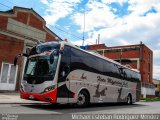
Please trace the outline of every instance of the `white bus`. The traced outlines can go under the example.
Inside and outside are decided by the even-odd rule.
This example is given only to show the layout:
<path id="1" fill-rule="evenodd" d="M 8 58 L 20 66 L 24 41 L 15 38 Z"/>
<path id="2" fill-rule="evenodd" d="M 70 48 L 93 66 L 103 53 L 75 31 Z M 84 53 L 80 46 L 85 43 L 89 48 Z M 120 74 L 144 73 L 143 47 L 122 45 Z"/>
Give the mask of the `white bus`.
<path id="1" fill-rule="evenodd" d="M 79 106 L 86 106 L 90 103 L 118 102 L 124 102 L 128 104 L 132 104 L 140 99 L 141 87 L 141 83 L 140 76 L 139 72 L 126 67 L 117 62 L 97 54 L 91 53 L 80 48 L 67 42 L 61 41 L 63 42 L 52 42 L 42 43 L 37 45 L 31 49 L 29 55 L 22 54 L 27 56 L 27 62 L 25 68 L 23 80 L 21 81 L 20 94 L 22 99 L 36 100 L 48 102 L 53 103 L 75 103 Z M 15 62 L 16 63 L 18 57 L 16 57 Z"/>

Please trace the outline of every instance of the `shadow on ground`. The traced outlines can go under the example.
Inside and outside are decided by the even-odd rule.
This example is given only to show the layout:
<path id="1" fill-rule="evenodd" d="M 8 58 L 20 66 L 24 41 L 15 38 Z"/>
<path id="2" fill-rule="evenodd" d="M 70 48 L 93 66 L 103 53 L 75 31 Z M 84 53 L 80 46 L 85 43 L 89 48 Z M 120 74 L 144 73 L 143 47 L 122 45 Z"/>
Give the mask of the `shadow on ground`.
<path id="1" fill-rule="evenodd" d="M 123 109 L 127 108 L 131 108 L 138 107 L 147 106 L 139 103 L 138 103 L 130 105 L 126 105 L 121 103 L 99 103 L 97 104 L 92 104 L 87 107 L 84 108 L 80 108 L 72 104 L 61 104 L 57 105 L 51 104 L 32 104 L 20 105 L 22 106 L 32 108 L 34 109 L 45 110 L 58 112 L 65 113 L 69 113 L 84 112 L 91 112 L 99 110 L 113 110 L 120 109 L 120 107 L 123 112 Z"/>

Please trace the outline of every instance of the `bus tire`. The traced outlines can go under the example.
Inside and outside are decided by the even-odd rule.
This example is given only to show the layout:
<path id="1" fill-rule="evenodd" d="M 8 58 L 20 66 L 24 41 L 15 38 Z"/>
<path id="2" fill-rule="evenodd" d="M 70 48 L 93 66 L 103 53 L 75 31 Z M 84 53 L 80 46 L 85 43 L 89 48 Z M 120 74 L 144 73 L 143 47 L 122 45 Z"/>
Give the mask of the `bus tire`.
<path id="1" fill-rule="evenodd" d="M 127 99 L 126 105 L 127 103 L 127 105 L 131 105 L 132 103 L 132 98 L 131 94 L 128 94 Z"/>
<path id="2" fill-rule="evenodd" d="M 78 107 L 84 107 L 88 106 L 90 102 L 89 95 L 86 91 L 82 90 L 78 95 L 77 102 Z"/>

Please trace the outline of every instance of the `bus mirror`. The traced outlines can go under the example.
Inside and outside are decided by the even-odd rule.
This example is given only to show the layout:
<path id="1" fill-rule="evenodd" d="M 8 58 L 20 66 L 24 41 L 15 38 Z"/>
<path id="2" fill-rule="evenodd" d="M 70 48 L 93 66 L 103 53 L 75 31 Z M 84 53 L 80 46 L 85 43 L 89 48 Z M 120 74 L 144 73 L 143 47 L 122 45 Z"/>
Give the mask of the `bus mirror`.
<path id="1" fill-rule="evenodd" d="M 14 60 L 14 66 L 16 66 L 18 58 L 23 56 L 28 57 L 28 55 L 24 53 L 20 54 L 16 55 L 16 56 Z"/>
<path id="2" fill-rule="evenodd" d="M 18 57 L 16 56 L 14 60 L 14 66 L 18 65 L 17 64 Z"/>
<path id="3" fill-rule="evenodd" d="M 29 48 L 26 49 L 26 54 L 29 56 L 31 49 Z"/>
<path id="4" fill-rule="evenodd" d="M 69 74 L 70 70 L 70 69 L 69 65 L 65 65 L 63 68 L 62 75 L 63 77 L 68 74 Z"/>
<path id="5" fill-rule="evenodd" d="M 50 58 L 50 64 L 53 64 L 54 60 L 54 56 L 53 53 L 51 53 Z"/>
<path id="6" fill-rule="evenodd" d="M 22 54 L 18 54 L 18 56 L 17 54 L 14 60 L 14 66 L 18 65 L 17 64 L 17 61 L 20 56 L 22 56 Z"/>
<path id="7" fill-rule="evenodd" d="M 62 54 L 65 52 L 63 50 L 59 50 L 59 53 Z"/>

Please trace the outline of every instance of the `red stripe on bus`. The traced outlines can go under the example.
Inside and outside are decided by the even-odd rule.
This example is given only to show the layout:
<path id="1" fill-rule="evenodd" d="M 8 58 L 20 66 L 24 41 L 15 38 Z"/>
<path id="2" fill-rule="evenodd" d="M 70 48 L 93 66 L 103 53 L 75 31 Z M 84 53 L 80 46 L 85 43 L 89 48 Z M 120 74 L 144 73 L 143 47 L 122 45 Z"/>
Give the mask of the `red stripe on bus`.
<path id="1" fill-rule="evenodd" d="M 28 93 L 21 90 L 20 91 L 20 96 L 22 99 L 35 100 L 47 102 L 54 103 L 58 102 L 57 101 L 57 89 L 54 89 L 54 90 L 44 93 L 40 94 L 34 93 Z"/>

